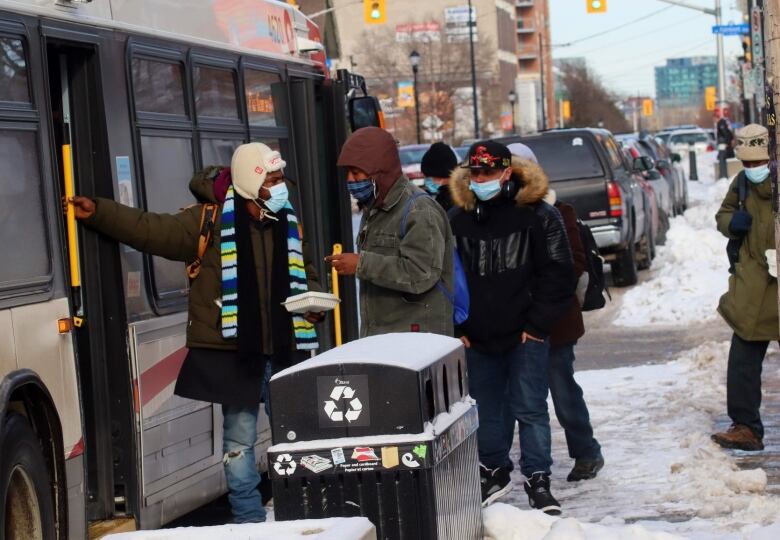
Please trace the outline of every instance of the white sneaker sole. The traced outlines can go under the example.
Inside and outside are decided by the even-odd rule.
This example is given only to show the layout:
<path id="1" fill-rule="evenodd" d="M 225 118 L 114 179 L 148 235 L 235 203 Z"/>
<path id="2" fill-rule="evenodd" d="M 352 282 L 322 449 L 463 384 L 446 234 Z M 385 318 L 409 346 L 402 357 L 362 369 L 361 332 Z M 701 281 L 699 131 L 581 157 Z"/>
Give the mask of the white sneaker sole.
<path id="1" fill-rule="evenodd" d="M 511 480 L 505 487 L 498 491 L 490 495 L 486 500 L 482 502 L 482 509 L 488 506 L 494 502 L 501 497 L 509 493 L 513 488 Z"/>

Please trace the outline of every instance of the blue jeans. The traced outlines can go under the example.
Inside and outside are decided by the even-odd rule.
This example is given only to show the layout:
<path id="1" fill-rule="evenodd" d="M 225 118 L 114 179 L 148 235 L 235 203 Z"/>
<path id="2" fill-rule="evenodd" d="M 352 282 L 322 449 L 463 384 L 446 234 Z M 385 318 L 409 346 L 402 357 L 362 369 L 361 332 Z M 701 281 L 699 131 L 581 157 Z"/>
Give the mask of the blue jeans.
<path id="1" fill-rule="evenodd" d="M 549 473 L 552 464 L 550 422 L 547 406 L 548 382 L 548 343 L 529 341 L 500 354 L 490 354 L 470 349 L 466 350 L 469 375 L 469 392 L 477 402 L 479 419 L 478 442 L 480 462 L 488 468 L 505 467 L 511 470 L 512 464 L 509 456 L 514 430 L 514 422 L 518 421 L 521 453 L 520 466 L 522 474 L 529 478 L 535 471 Z M 508 433 L 508 426 L 511 422 L 511 429 Z"/>
<path id="2" fill-rule="evenodd" d="M 259 405 L 246 408 L 227 405 L 223 405 L 223 460 L 226 479 L 229 492 L 228 497 L 235 523 L 265 522 L 266 512 L 258 489 L 261 479 L 256 467 L 254 447 L 257 440 L 257 428 Z M 266 414 L 270 415 L 270 405 L 268 397 L 268 383 L 272 374 L 272 364 L 268 359 L 261 391 Z"/>
<path id="3" fill-rule="evenodd" d="M 583 397 L 583 391 L 574 378 L 574 363 L 575 359 L 574 348 L 575 343 L 558 347 L 552 347 L 549 354 L 550 370 L 549 384 L 555 412 L 559 422 L 564 429 L 570 458 L 576 459 L 595 460 L 601 456 L 601 447 L 593 435 L 593 431 L 590 421 L 588 409 Z"/>

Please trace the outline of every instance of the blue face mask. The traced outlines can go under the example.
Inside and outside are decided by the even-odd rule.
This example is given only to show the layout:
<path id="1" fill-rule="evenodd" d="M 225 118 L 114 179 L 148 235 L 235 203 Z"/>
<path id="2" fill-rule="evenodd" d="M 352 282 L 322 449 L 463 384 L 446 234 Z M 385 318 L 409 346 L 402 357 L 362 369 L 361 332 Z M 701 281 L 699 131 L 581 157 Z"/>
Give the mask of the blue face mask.
<path id="1" fill-rule="evenodd" d="M 746 176 L 751 183 L 755 184 L 759 184 L 763 182 L 768 177 L 770 172 L 769 166 L 770 165 L 766 164 L 761 166 L 749 168 L 744 169 Z"/>
<path id="2" fill-rule="evenodd" d="M 432 178 L 426 176 L 425 181 L 425 186 L 428 192 L 434 195 L 438 194 L 441 186 L 435 182 Z"/>
<path id="3" fill-rule="evenodd" d="M 501 184 L 500 179 L 493 180 L 480 183 L 473 181 L 470 182 L 470 188 L 480 200 L 485 201 L 492 199 L 501 191 Z"/>
<path id="4" fill-rule="evenodd" d="M 375 189 L 373 179 L 367 179 L 362 181 L 348 182 L 347 186 L 350 193 L 359 203 L 365 205 L 370 202 L 375 195 L 374 193 Z"/>
<path id="5" fill-rule="evenodd" d="M 270 192 L 270 199 L 263 201 L 267 209 L 274 213 L 278 213 L 287 203 L 289 198 L 289 194 L 286 183 L 282 182 L 266 189 Z"/>

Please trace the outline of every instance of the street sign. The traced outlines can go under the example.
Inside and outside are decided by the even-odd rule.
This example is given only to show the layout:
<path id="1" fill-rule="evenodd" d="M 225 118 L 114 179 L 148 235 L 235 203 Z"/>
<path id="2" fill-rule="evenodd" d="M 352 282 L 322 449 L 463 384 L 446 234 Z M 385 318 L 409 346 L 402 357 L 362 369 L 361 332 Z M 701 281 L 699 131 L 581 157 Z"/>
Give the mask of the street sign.
<path id="1" fill-rule="evenodd" d="M 762 65 L 764 57 L 762 23 L 762 15 L 761 8 L 757 7 L 753 7 L 751 14 L 751 38 L 753 51 L 752 58 L 753 65 Z"/>
<path id="2" fill-rule="evenodd" d="M 750 25 L 746 23 L 741 24 L 717 25 L 712 26 L 712 33 L 716 34 L 729 35 L 739 35 L 748 34 L 751 32 Z"/>
<path id="3" fill-rule="evenodd" d="M 420 123 L 423 127 L 429 130 L 437 130 L 442 127 L 444 123 L 438 116 L 434 115 L 429 115 Z"/>

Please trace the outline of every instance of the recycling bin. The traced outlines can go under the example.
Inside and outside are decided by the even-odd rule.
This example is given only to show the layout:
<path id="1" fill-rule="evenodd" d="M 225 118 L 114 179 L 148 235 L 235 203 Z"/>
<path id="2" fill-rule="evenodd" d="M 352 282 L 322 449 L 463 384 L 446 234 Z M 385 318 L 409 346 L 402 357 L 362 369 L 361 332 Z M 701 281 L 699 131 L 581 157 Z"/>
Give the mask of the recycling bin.
<path id="1" fill-rule="evenodd" d="M 272 483 L 275 517 L 279 521 L 331 517 L 365 516 L 376 526 L 378 539 L 463 540 L 482 540 L 481 495 L 478 469 L 476 405 L 468 395 L 468 379 L 464 348 L 459 340 L 434 334 L 402 333 L 368 337 L 331 350 L 275 375 L 269 384 L 273 446 L 268 451 L 269 473 Z"/>

